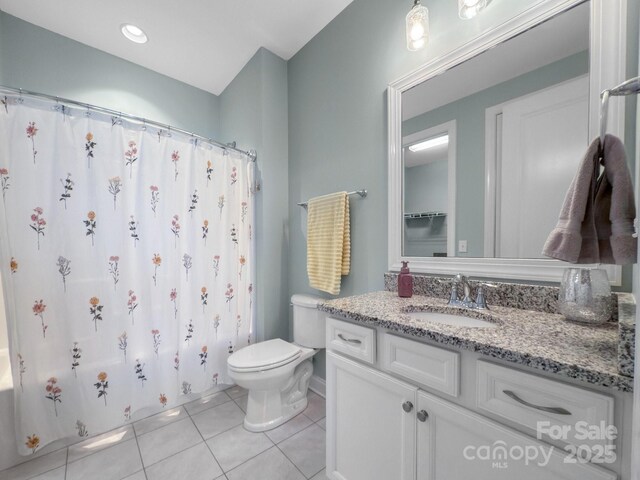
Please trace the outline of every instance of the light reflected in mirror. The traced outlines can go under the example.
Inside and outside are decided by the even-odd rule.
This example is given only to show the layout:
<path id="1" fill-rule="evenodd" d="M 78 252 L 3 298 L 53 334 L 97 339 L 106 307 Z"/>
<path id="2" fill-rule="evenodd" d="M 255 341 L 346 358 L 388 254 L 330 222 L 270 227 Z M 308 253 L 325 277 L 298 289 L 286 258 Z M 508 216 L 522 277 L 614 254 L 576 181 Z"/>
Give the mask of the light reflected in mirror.
<path id="1" fill-rule="evenodd" d="M 402 255 L 412 257 L 457 256 L 469 257 L 542 258 L 541 251 L 547 236 L 555 225 L 564 197 L 588 144 L 589 56 L 589 3 L 586 2 L 514 38 L 402 93 L 403 181 L 403 228 Z"/>

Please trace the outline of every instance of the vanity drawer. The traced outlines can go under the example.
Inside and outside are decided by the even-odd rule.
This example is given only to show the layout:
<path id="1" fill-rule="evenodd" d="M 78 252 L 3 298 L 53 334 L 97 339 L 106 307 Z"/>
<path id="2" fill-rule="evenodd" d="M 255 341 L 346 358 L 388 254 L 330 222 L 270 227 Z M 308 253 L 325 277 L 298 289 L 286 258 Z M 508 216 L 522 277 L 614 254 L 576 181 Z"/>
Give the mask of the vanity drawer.
<path id="1" fill-rule="evenodd" d="M 362 326 L 328 317 L 326 322 L 327 328 L 327 336 L 326 341 L 327 345 L 327 349 L 344 354 L 370 364 L 374 364 L 376 360 L 376 333 L 375 329 Z"/>
<path id="2" fill-rule="evenodd" d="M 557 438 L 551 437 L 557 442 L 579 445 L 605 445 L 614 443 L 612 438 L 583 438 L 585 427 L 596 427 L 600 429 L 614 424 L 614 398 L 609 396 L 514 369 L 479 360 L 477 364 L 477 408 L 515 423 L 537 434 L 538 422 L 543 422 L 557 430 L 557 427 L 563 428 L 566 433 Z"/>
<path id="3" fill-rule="evenodd" d="M 384 334 L 381 347 L 381 369 L 392 374 L 396 374 L 429 388 L 455 397 L 459 395 L 460 372 L 460 354 L 455 352 L 390 334 Z"/>

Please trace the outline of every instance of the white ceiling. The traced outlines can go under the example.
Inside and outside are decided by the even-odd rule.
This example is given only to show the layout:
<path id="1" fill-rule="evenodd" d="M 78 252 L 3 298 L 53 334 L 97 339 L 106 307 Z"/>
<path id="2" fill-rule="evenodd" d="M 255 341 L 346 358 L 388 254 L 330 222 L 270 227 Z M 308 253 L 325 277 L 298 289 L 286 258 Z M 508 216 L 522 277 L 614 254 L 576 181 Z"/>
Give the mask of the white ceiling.
<path id="1" fill-rule="evenodd" d="M 589 48 L 590 3 L 586 2 L 476 57 L 452 69 L 413 88 L 402 95 L 402 112 L 403 120 L 409 119 L 508 80 Z"/>
<path id="2" fill-rule="evenodd" d="M 405 168 L 409 168 L 424 165 L 443 160 L 448 161 L 448 150 L 449 144 L 448 143 L 416 152 L 412 152 L 408 147 L 404 147 L 404 162 Z M 419 141 L 413 142 L 411 144 L 419 143 Z"/>
<path id="3" fill-rule="evenodd" d="M 260 47 L 264 47 L 286 60 L 290 58 L 342 11 L 353 0 L 134 0 L 62 0 L 0 0 L 0 10 L 26 21 L 212 93 L 219 95 Z M 119 28 L 122 23 L 132 23 L 143 29 L 149 37 L 149 43 L 137 45 L 124 38 Z"/>

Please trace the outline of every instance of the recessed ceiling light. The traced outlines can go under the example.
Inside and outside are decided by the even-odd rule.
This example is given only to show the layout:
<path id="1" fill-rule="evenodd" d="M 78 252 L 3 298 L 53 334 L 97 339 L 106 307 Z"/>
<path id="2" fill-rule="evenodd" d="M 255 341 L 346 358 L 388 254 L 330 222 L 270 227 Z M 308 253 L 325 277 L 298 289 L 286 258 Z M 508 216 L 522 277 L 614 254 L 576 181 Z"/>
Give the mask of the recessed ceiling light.
<path id="1" fill-rule="evenodd" d="M 411 145 L 408 147 L 410 151 L 415 152 L 424 150 L 438 146 L 443 145 L 448 143 L 449 139 L 448 135 L 444 135 L 438 137 L 432 138 L 422 142 Z"/>
<path id="2" fill-rule="evenodd" d="M 144 31 L 138 27 L 132 24 L 121 24 L 121 30 L 122 34 L 128 39 L 136 43 L 142 44 L 147 42 L 148 38 Z"/>

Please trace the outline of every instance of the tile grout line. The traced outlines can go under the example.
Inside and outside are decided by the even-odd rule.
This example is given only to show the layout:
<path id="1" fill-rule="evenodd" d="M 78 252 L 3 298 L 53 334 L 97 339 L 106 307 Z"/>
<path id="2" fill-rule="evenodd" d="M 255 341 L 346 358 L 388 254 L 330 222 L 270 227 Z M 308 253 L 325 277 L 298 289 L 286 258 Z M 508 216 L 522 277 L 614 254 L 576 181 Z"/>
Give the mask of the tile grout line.
<path id="1" fill-rule="evenodd" d="M 65 480 L 66 478 L 66 459 L 64 465 L 60 465 L 56 467 L 53 467 L 43 472 L 28 476 L 25 480 L 30 480 L 41 475 L 51 472 L 60 468 L 65 467 Z M 45 456 L 49 455 L 50 454 L 46 454 L 36 458 L 36 459 L 29 460 L 27 461 L 4 470 L 0 472 L 1 473 L 3 473 L 11 469 L 20 465 L 23 465 L 32 461 L 34 461 Z M 63 449 L 62 448 L 52 452 L 49 453 L 51 454 L 59 451 Z M 68 450 L 67 452 L 67 458 L 68 456 Z"/>
<path id="2" fill-rule="evenodd" d="M 233 402 L 234 400 L 234 402 L 243 412 L 246 416 L 246 412 L 242 407 L 236 400 L 237 399 L 232 399 Z M 240 398 L 242 397 L 237 397 Z"/>
<path id="3" fill-rule="evenodd" d="M 293 460 L 289 458 L 283 450 L 279 446 L 277 443 L 276 446 L 283 454 L 296 468 L 302 474 L 304 478 L 308 480 L 312 478 L 320 472 L 322 471 L 322 469 L 312 475 L 312 476 L 308 477 L 304 474 Z M 283 440 L 279 443 L 283 443 L 286 441 L 312 427 L 316 426 L 325 432 L 326 437 L 326 431 L 316 424 L 318 423 L 312 421 L 312 423 L 306 427 L 292 435 L 286 439 Z M 325 460 L 325 466 L 322 468 L 326 468 L 326 457 Z M 319 421 L 323 419 L 317 420 Z"/>
<path id="4" fill-rule="evenodd" d="M 192 415 L 198 415 L 211 409 L 219 406 L 224 405 L 230 402 L 234 402 L 235 403 L 233 399 L 229 398 L 229 400 L 225 400 L 225 401 L 215 405 L 213 405 L 202 410 Z M 188 411 L 185 407 L 185 410 L 190 417 L 192 414 L 188 412 Z M 146 433 L 144 434 L 148 433 L 150 432 L 144 432 Z"/>
<path id="5" fill-rule="evenodd" d="M 187 418 L 191 420 L 192 424 L 205 443 L 206 441 L 200 432 L 195 424 L 191 415 L 183 404 L 173 408 L 184 408 L 185 414 L 186 412 L 187 417 L 183 419 L 174 421 L 151 430 L 140 435 L 140 437 L 144 436 L 165 427 L 187 419 Z M 144 473 L 146 479 L 146 470 L 147 466 L 145 466 L 142 458 L 141 453 L 140 447 L 138 441 L 138 435 L 133 424 L 137 422 L 132 422 L 131 425 L 134 432 L 134 437 L 136 441 L 142 464 Z M 176 455 L 196 446 L 197 444 L 181 450 L 172 454 L 149 465 L 148 468 Z M 229 400 L 222 403 L 208 408 L 195 415 L 197 415 L 204 412 L 208 410 L 227 403 L 233 400 Z M 158 414 L 155 414 L 138 421 L 144 420 Z M 112 448 L 111 446 L 107 448 Z M 162 413 L 164 412 L 159 412 Z M 236 427 L 231 427 L 234 428 Z M 223 433 L 225 432 L 220 432 Z M 103 449 L 106 450 L 108 449 Z M 99 452 L 94 452 L 97 453 Z M 138 472 L 133 472 L 136 473 Z"/>
<path id="6" fill-rule="evenodd" d="M 307 477 L 300 469 L 286 454 L 279 446 L 278 444 L 275 444 L 275 446 L 283 455 L 294 467 L 297 471 L 299 471 L 304 479 L 307 479 Z M 306 430 L 306 428 L 302 430 L 302 431 Z M 307 427 L 308 428 L 311 426 Z"/>
<path id="7" fill-rule="evenodd" d="M 249 458 L 231 469 L 226 472 L 223 472 L 226 478 L 226 473 L 229 473 L 237 469 L 246 463 L 252 460 L 270 450 L 278 446 L 271 439 L 267 439 L 272 442 L 272 445 L 265 450 Z"/>
<path id="8" fill-rule="evenodd" d="M 225 471 L 224 470 L 215 456 L 207 442 L 195 423 L 191 415 L 185 408 L 185 411 L 187 411 L 187 414 L 198 433 L 202 439 L 205 445 L 210 452 L 214 460 L 222 472 L 226 479 Z M 228 394 L 226 395 L 230 398 Z M 214 407 L 216 406 L 212 407 L 210 408 L 216 408 Z M 229 402 L 225 402 L 223 403 L 227 403 Z M 230 400 L 233 401 L 233 399 Z M 198 412 L 201 413 L 203 412 Z"/>
<path id="9" fill-rule="evenodd" d="M 143 474 L 145 477 L 146 480 L 147 478 L 146 471 L 143 459 L 142 458 L 141 452 L 138 440 L 138 436 L 134 426 L 132 422 L 131 427 L 132 429 L 134 434 L 134 438 L 137 448 L 142 467 Z M 134 474 L 136 473 L 135 471 Z"/>
<path id="10" fill-rule="evenodd" d="M 278 442 L 273 442 L 277 445 L 286 441 L 290 439 L 294 436 L 306 430 L 316 424 L 311 419 L 308 419 L 312 422 L 310 424 L 295 432 L 285 438 L 284 438 Z"/>
<path id="11" fill-rule="evenodd" d="M 143 464 L 143 469 L 145 472 L 145 477 L 146 475 L 146 469 L 155 465 L 178 454 L 182 453 L 189 449 L 198 445 L 200 444 L 195 444 L 178 451 L 159 460 L 147 466 L 144 465 L 144 462 L 141 457 L 141 460 Z M 193 419 L 189 418 L 196 429 L 197 431 L 197 427 L 193 423 Z M 167 425 L 171 425 L 178 422 L 173 422 L 169 424 Z M 141 454 L 141 453 L 138 444 L 138 448 L 141 456 Z M 181 421 L 185 420 L 188 418 L 186 418 L 182 420 L 178 420 Z M 145 434 L 141 435 L 142 436 L 146 435 L 146 432 Z M 147 433 L 151 433 L 152 432 L 147 432 Z M 136 438 L 136 442 L 137 444 L 137 440 Z M 155 429 L 158 430 L 160 429 Z"/>
<path id="12" fill-rule="evenodd" d="M 65 469 L 64 480 L 67 480 L 68 463 L 69 455 L 69 448 L 67 447 L 66 457 L 65 462 Z"/>
<path id="13" fill-rule="evenodd" d="M 220 468 L 223 472 L 223 476 L 228 480 L 226 473 L 228 473 L 238 468 L 253 459 L 271 449 L 275 446 L 284 456 L 301 474 L 304 478 L 308 480 L 322 471 L 322 469 L 314 473 L 311 477 L 307 477 L 289 457 L 282 450 L 276 442 L 263 432 L 261 432 L 267 440 L 271 442 L 272 446 L 261 452 L 247 459 L 238 465 L 227 471 L 225 471 L 219 463 L 213 452 L 207 442 L 204 438 L 202 434 L 196 426 L 196 428 L 198 431 L 208 449 L 211 453 L 214 459 Z M 311 423 L 302 429 L 281 440 L 279 443 L 281 443 L 306 430 L 315 425 L 322 430 L 326 432 L 326 431 L 316 423 L 327 417 L 325 416 L 316 421 L 310 418 L 302 412 L 301 412 Z M 209 438 L 209 440 L 229 431 L 238 426 L 240 426 L 243 424 L 240 424 L 217 434 Z M 235 399 L 232 398 L 232 400 L 242 411 L 242 409 Z M 193 419 L 190 413 L 187 410 L 187 412 L 193 423 Z M 219 405 L 214 406 L 210 408 L 214 408 Z M 230 395 L 226 394 L 230 397 L 231 399 Z"/>
<path id="14" fill-rule="evenodd" d="M 24 461 L 2 470 L 0 470 L 0 474 L 4 474 L 13 469 L 26 464 L 56 453 L 66 448 L 68 449 L 68 446 L 64 446 L 52 451 Z M 59 465 L 59 466 L 48 470 L 37 475 L 41 475 L 47 473 L 57 468 L 60 468 L 64 465 Z M 25 480 L 29 480 L 35 476 L 33 476 L 28 478 Z M 68 450 L 67 453 L 68 456 Z"/>
<path id="15" fill-rule="evenodd" d="M 265 450 L 247 459 L 231 469 L 227 471 L 224 470 L 218 461 L 215 455 L 199 430 L 198 430 L 205 444 L 223 473 L 224 478 L 228 480 L 226 473 L 230 472 L 238 468 L 253 459 L 271 449 L 275 446 L 277 449 L 277 444 L 263 432 L 260 432 L 272 445 Z M 209 438 L 210 440 L 239 426 L 243 425 L 242 423 L 229 429 L 219 433 Z"/>
<path id="16" fill-rule="evenodd" d="M 294 466 L 302 475 L 305 479 L 311 478 L 313 477 L 308 477 L 304 474 L 293 460 L 287 456 L 285 452 L 280 448 L 279 444 L 276 444 L 276 446 L 289 462 L 294 465 Z M 291 439 L 294 436 L 301 433 L 315 425 L 315 422 L 312 421 L 312 423 L 306 427 L 292 435 L 286 439 L 279 443 L 282 443 L 287 440 Z M 316 474 L 318 473 L 317 471 Z"/>
<path id="17" fill-rule="evenodd" d="M 252 460 L 271 449 L 274 447 L 277 447 L 276 443 L 275 445 L 270 439 L 268 440 L 272 442 L 272 445 L 265 450 L 249 458 L 226 472 L 222 471 L 226 478 L 226 473 L 232 472 L 246 463 Z"/>
<path id="18" fill-rule="evenodd" d="M 68 461 L 69 455 L 69 447 L 67 453 L 67 460 L 65 465 L 68 465 L 70 463 L 75 463 L 93 455 L 100 453 L 122 444 L 133 439 L 128 439 L 130 440 L 119 441 L 102 449 L 87 454 L 71 462 Z M 132 424 L 131 424 L 127 424 L 117 428 L 92 437 L 87 438 L 87 440 L 98 437 L 119 429 L 125 428 L 126 426 L 130 425 L 135 437 L 135 431 Z M 78 445 L 86 440 L 81 441 L 71 445 L 72 446 Z"/>
<path id="19" fill-rule="evenodd" d="M 187 419 L 185 418 L 175 420 L 159 426 L 150 430 L 144 432 L 138 435 L 136 431 L 136 437 L 139 436 L 141 437 L 156 431 L 160 429 L 178 422 Z M 202 413 L 212 408 L 229 403 L 229 402 L 233 400 L 228 400 L 224 402 L 213 406 L 199 412 L 195 415 Z M 187 409 L 183 406 L 174 407 L 173 409 L 167 410 L 167 412 L 179 408 L 183 408 L 187 416 L 191 417 Z M 164 413 L 163 411 L 159 413 Z M 141 421 L 146 419 L 142 419 Z M 151 417 L 146 417 L 149 418 Z M 135 432 L 135 427 L 134 430 Z"/>

